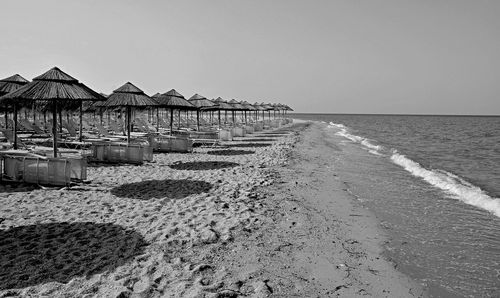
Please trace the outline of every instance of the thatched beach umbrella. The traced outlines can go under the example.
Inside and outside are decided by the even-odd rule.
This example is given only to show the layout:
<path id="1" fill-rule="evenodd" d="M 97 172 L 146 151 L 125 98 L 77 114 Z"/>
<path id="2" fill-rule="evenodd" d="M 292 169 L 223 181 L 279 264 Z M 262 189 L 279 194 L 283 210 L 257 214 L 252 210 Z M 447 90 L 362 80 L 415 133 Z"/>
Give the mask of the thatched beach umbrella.
<path id="1" fill-rule="evenodd" d="M 286 105 L 279 103 L 280 110 L 282 114 L 283 118 L 284 116 L 285 118 L 287 109 Z"/>
<path id="2" fill-rule="evenodd" d="M 192 96 L 188 101 L 198 108 L 197 111 L 197 129 L 199 132 L 199 117 L 200 109 L 205 109 L 213 107 L 215 104 L 211 101 L 204 97 L 198 94 L 196 94 Z"/>
<path id="3" fill-rule="evenodd" d="M 157 131 L 159 131 L 159 114 L 160 114 L 159 112 L 160 106 L 157 106 L 156 109 L 156 117 Z M 153 98 L 155 100 L 161 96 L 161 93 L 157 92 L 157 93 L 151 96 L 151 98 Z M 152 118 L 152 114 L 151 112 L 151 116 Z M 149 113 L 148 114 L 149 116 Z"/>
<path id="4" fill-rule="evenodd" d="M 215 105 L 211 108 L 214 109 L 218 111 L 218 125 L 220 129 L 221 123 L 221 111 L 225 111 L 225 117 L 227 122 L 227 111 L 232 110 L 234 108 L 220 97 L 217 97 L 219 98 L 213 100 L 213 101 Z"/>
<path id="5" fill-rule="evenodd" d="M 256 102 L 252 105 L 256 108 L 256 115 L 258 115 L 258 112 L 261 111 L 262 111 L 262 120 L 264 120 L 264 113 L 266 110 L 260 103 Z"/>
<path id="6" fill-rule="evenodd" d="M 149 107 L 158 105 L 156 101 L 147 95 L 140 89 L 135 86 L 132 83 L 128 82 L 114 91 L 103 104 L 106 107 L 126 107 L 127 123 L 127 142 L 130 143 L 130 137 L 132 117 L 132 107 Z"/>
<path id="7" fill-rule="evenodd" d="M 14 75 L 4 79 L 0 80 L 0 96 L 4 95 L 11 92 L 15 91 L 26 84 L 30 82 L 18 74 Z"/>
<path id="8" fill-rule="evenodd" d="M 3 96 L 0 100 L 9 103 L 16 103 L 16 101 L 20 101 L 29 103 L 37 101 L 47 102 L 52 107 L 53 121 L 52 134 L 53 132 L 53 145 L 54 157 L 57 157 L 57 108 L 63 106 L 68 102 L 77 102 L 81 104 L 82 101 L 94 101 L 105 100 L 101 95 L 84 85 L 74 78 L 60 70 L 59 68 L 55 67 L 33 79 L 33 81 L 14 91 L 8 94 Z M 14 134 L 14 141 L 18 137 Z"/>
<path id="9" fill-rule="evenodd" d="M 288 114 L 288 111 L 293 111 L 293 109 L 289 106 L 284 104 L 283 106 L 284 108 L 284 114 L 286 118 Z"/>
<path id="10" fill-rule="evenodd" d="M 278 117 L 279 119 L 282 115 L 282 113 L 281 113 L 283 110 L 284 109 L 281 103 L 275 103 L 271 106 L 273 106 L 275 112 L 274 113 L 278 112 Z"/>
<path id="11" fill-rule="evenodd" d="M 30 82 L 18 74 L 14 75 L 4 79 L 0 80 L 0 97 L 11 92 L 15 91 L 26 84 Z M 5 112 L 5 119 L 6 129 L 8 126 L 8 109 L 6 104 L 4 112 Z M 17 118 L 17 109 L 15 106 L 15 114 L 15 118 Z M 17 145 L 15 141 L 15 145 L 17 148 Z M 15 122 L 17 122 L 17 119 L 15 119 Z"/>
<path id="12" fill-rule="evenodd" d="M 261 107 L 265 109 L 265 111 L 267 111 L 268 112 L 269 120 L 271 119 L 271 113 L 270 111 L 275 109 L 269 104 L 267 104 L 263 102 L 261 103 Z"/>
<path id="13" fill-rule="evenodd" d="M 231 99 L 231 100 L 227 102 L 232 106 L 232 111 L 233 125 L 235 122 L 235 112 L 238 111 L 244 111 L 245 109 L 239 102 L 234 99 Z"/>
<path id="14" fill-rule="evenodd" d="M 180 110 L 192 110 L 197 108 L 190 103 L 190 102 L 186 100 L 182 94 L 178 93 L 175 89 L 171 89 L 171 90 L 167 92 L 156 98 L 159 106 L 170 109 L 170 133 L 173 134 L 173 110 L 178 108 L 179 112 L 179 126 L 180 124 Z"/>
<path id="15" fill-rule="evenodd" d="M 245 124 L 247 124 L 247 111 L 256 111 L 257 109 L 252 105 L 246 101 L 242 101 L 240 104 L 245 108 L 244 112 L 245 116 Z"/>
<path id="16" fill-rule="evenodd" d="M 85 107 L 84 108 L 83 112 L 93 112 L 93 113 L 97 112 L 99 115 L 99 119 L 101 126 L 103 123 L 103 115 L 105 108 L 105 104 L 104 106 L 105 101 L 96 101 L 98 102 L 93 102 Z M 104 99 L 107 99 L 109 96 L 103 93 L 100 93 L 101 97 L 102 95 Z"/>

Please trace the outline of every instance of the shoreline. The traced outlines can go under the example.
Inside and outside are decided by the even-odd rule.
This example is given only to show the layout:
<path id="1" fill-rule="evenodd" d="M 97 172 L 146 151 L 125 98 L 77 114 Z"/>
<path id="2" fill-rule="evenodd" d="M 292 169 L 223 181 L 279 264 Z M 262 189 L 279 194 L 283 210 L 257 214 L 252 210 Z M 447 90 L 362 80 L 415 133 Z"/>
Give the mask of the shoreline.
<path id="1" fill-rule="evenodd" d="M 249 282 L 257 291 L 259 297 L 273 296 L 282 297 L 328 297 L 332 296 L 345 297 L 427 297 L 420 285 L 394 268 L 394 264 L 384 258 L 382 244 L 387 238 L 380 226 L 379 220 L 348 191 L 348 186 L 338 178 L 335 167 L 335 162 L 330 154 L 341 149 L 335 144 L 325 142 L 319 123 L 313 123 L 301 133 L 290 154 L 286 167 L 276 167 L 278 182 L 262 191 L 269 197 L 266 201 L 267 215 L 269 219 L 263 227 L 247 239 L 234 242 L 227 255 L 221 258 L 220 262 L 229 272 L 234 284 L 246 286 Z"/>
<path id="2" fill-rule="evenodd" d="M 266 132 L 224 144 L 225 148 L 197 148 L 194 154 L 155 154 L 155 162 L 141 166 L 115 166 L 99 165 L 89 169 L 90 185 L 59 189 L 13 189 L 2 185 L 0 233 L 4 240 L 0 245 L 4 270 L 0 272 L 0 297 L 12 295 L 66 297 L 71 296 L 106 297 L 203 297 L 330 296 L 423 297 L 422 290 L 383 258 L 380 243 L 384 237 L 374 216 L 347 193 L 345 185 L 336 178 L 335 169 L 329 166 L 331 159 L 324 150 L 338 150 L 335 144 L 326 144 L 317 125 L 296 121 L 292 129 L 288 126 L 274 132 Z"/>

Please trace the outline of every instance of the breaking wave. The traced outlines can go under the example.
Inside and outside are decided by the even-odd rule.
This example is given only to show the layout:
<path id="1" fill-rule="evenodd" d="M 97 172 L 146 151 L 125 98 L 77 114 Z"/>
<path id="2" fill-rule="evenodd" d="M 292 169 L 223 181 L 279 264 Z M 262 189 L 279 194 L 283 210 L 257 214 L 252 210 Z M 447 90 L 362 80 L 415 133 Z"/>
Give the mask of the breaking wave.
<path id="1" fill-rule="evenodd" d="M 381 146 L 372 144 L 368 139 L 358 136 L 349 133 L 346 127 L 342 124 L 338 124 L 331 122 L 330 122 L 328 127 L 331 128 L 337 128 L 341 130 L 335 134 L 344 137 L 354 142 L 359 143 L 369 149 L 368 151 L 373 154 L 381 156 L 384 155 L 380 153 L 383 147 Z"/>
<path id="2" fill-rule="evenodd" d="M 415 176 L 423 179 L 427 182 L 451 195 L 453 197 L 465 203 L 488 211 L 499 217 L 500 217 L 500 198 L 493 198 L 489 196 L 482 190 L 478 187 L 449 172 L 436 169 L 430 170 L 426 169 L 419 164 L 394 150 L 391 159 L 394 163 L 402 167 Z"/>
<path id="3" fill-rule="evenodd" d="M 413 175 L 422 179 L 432 185 L 444 191 L 452 197 L 470 205 L 481 208 L 490 212 L 499 217 L 500 217 L 500 198 L 493 198 L 489 196 L 480 188 L 466 181 L 458 176 L 443 170 L 435 169 L 429 170 L 425 168 L 418 163 L 397 152 L 397 150 L 392 150 L 390 157 L 391 161 L 400 166 Z M 330 122 L 328 128 L 336 128 L 340 130 L 335 134 L 346 138 L 367 148 L 369 152 L 375 155 L 384 156 L 381 152 L 384 148 L 382 146 L 373 144 L 366 138 L 351 134 L 343 124 L 338 124 Z"/>

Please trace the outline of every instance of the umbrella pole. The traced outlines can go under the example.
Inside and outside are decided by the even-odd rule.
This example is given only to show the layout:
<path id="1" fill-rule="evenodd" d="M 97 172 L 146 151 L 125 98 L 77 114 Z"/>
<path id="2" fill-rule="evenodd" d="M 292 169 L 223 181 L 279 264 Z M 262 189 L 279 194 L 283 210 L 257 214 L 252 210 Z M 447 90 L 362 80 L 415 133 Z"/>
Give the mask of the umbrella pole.
<path id="1" fill-rule="evenodd" d="M 62 110 L 60 109 L 58 110 L 59 120 L 59 131 L 60 133 L 64 132 L 62 130 Z"/>
<path id="2" fill-rule="evenodd" d="M 53 105 L 52 109 L 53 119 L 52 131 L 53 135 L 53 155 L 56 159 L 57 155 L 57 101 L 53 101 Z"/>
<path id="3" fill-rule="evenodd" d="M 13 117 L 13 129 L 14 145 L 14 149 L 18 150 L 17 137 L 17 104 L 14 104 Z"/>
<path id="4" fill-rule="evenodd" d="M 79 114 L 79 141 L 82 142 L 83 136 L 83 105 L 83 101 L 80 101 Z"/>
<path id="5" fill-rule="evenodd" d="M 4 113 L 5 121 L 5 128 L 8 129 L 8 115 L 7 108 Z"/>
<path id="6" fill-rule="evenodd" d="M 218 124 L 220 130 L 221 127 L 221 118 L 220 109 L 218 112 Z"/>
<path id="7" fill-rule="evenodd" d="M 159 131 L 159 108 L 157 108 L 156 118 L 157 126 L 157 131 Z"/>
<path id="8" fill-rule="evenodd" d="M 247 111 L 244 111 L 245 121 L 245 126 L 247 123 Z"/>
<path id="9" fill-rule="evenodd" d="M 181 118 L 181 112 L 179 108 L 178 115 L 178 129 L 180 129 L 180 125 L 181 121 L 180 116 Z"/>
<path id="10" fill-rule="evenodd" d="M 173 133 L 173 110 L 171 107 L 170 112 L 170 135 L 174 134 Z"/>
<path id="11" fill-rule="evenodd" d="M 131 125 L 131 107 L 129 106 L 127 106 L 127 143 L 130 143 L 130 139 Z"/>
<path id="12" fill-rule="evenodd" d="M 200 129 L 199 120 L 199 114 L 200 114 L 199 110 L 196 111 L 197 115 L 197 131 L 201 130 Z"/>

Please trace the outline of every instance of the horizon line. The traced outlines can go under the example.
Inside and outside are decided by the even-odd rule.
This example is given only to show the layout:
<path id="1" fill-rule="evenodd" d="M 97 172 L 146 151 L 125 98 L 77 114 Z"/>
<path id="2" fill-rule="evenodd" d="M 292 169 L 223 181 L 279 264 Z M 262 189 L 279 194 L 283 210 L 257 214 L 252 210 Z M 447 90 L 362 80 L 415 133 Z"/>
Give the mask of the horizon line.
<path id="1" fill-rule="evenodd" d="M 482 114 L 428 114 L 412 114 L 404 113 L 400 114 L 396 113 L 319 113 L 315 112 L 307 113 L 302 113 L 295 112 L 291 113 L 287 113 L 288 115 L 303 114 L 326 115 L 361 115 L 384 116 L 430 116 L 453 117 L 500 117 L 500 114 L 495 115 L 491 114 L 492 115 Z"/>

